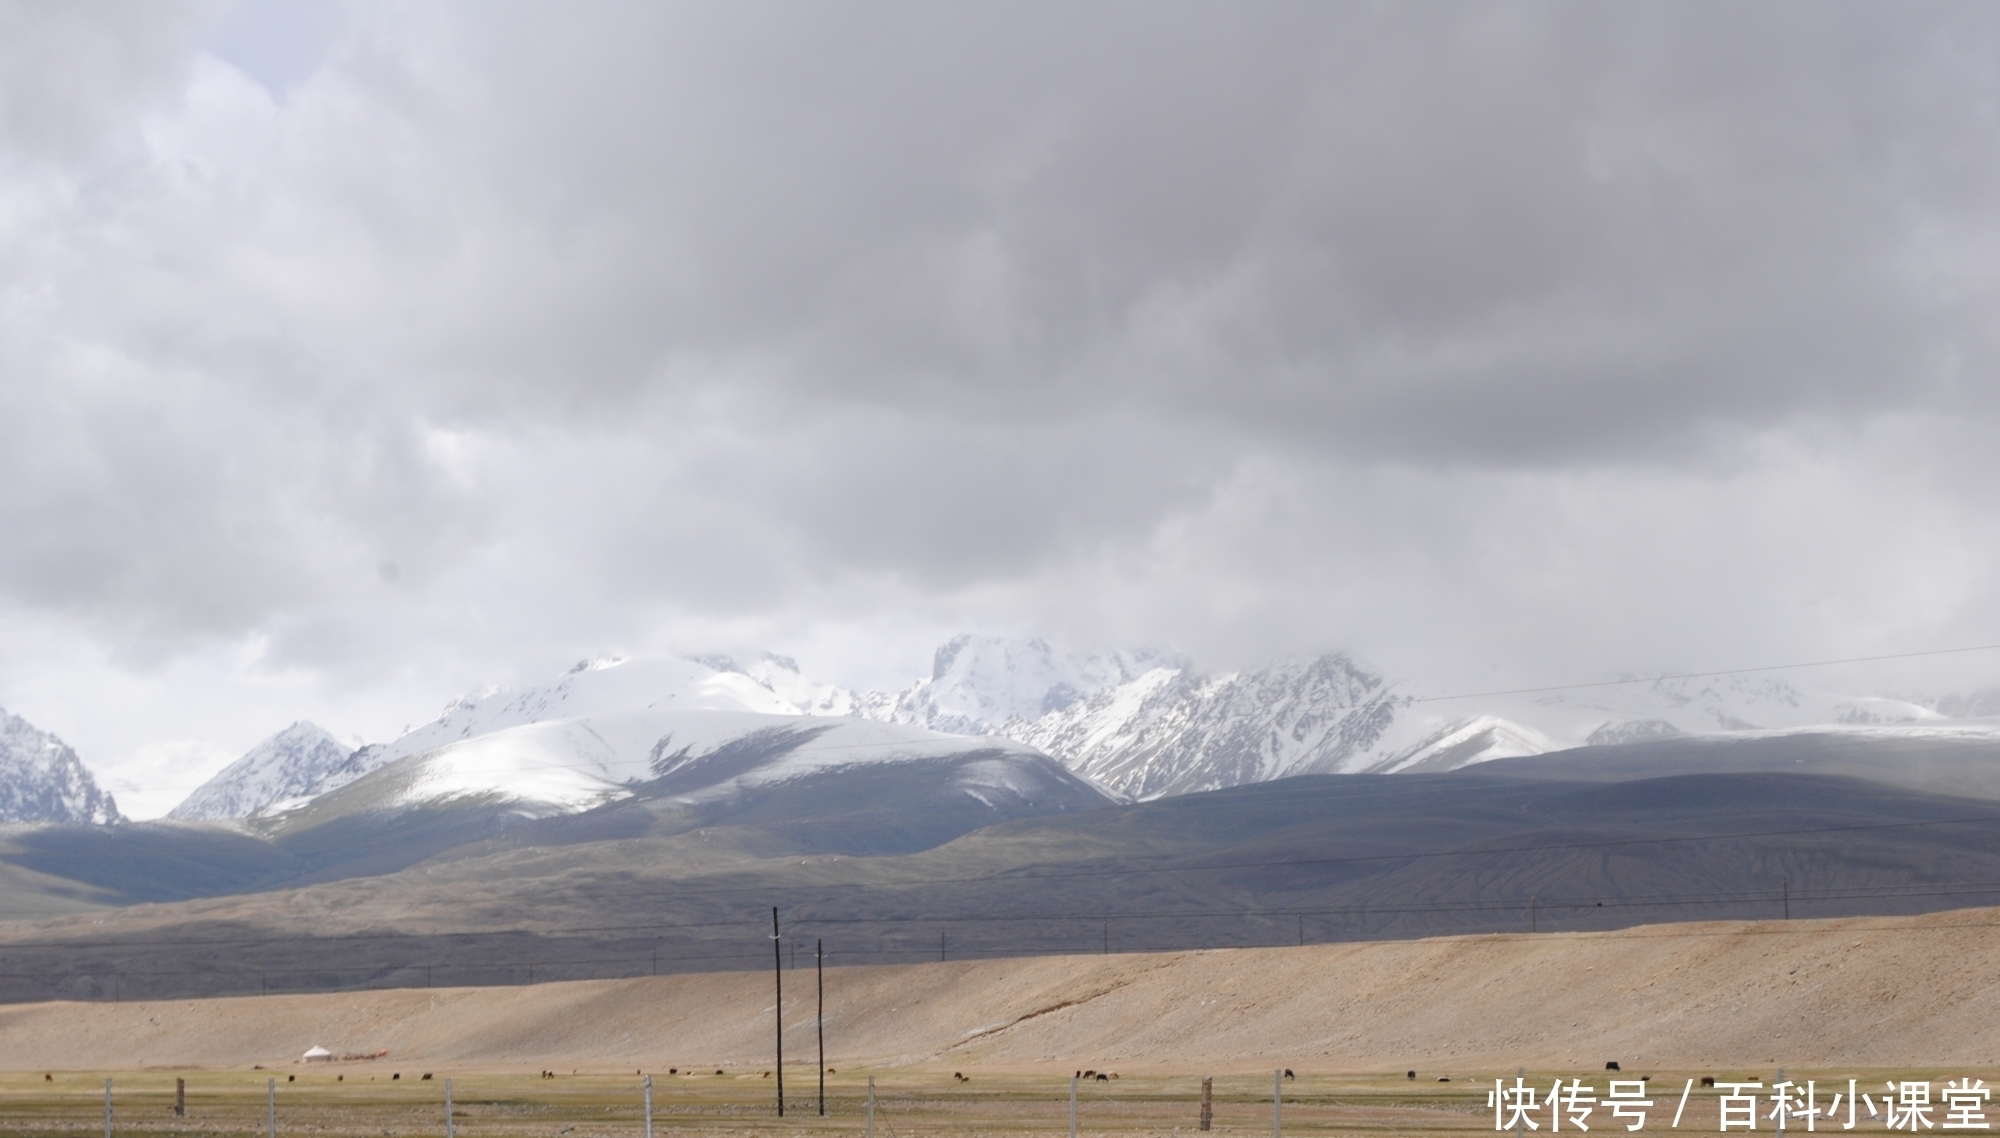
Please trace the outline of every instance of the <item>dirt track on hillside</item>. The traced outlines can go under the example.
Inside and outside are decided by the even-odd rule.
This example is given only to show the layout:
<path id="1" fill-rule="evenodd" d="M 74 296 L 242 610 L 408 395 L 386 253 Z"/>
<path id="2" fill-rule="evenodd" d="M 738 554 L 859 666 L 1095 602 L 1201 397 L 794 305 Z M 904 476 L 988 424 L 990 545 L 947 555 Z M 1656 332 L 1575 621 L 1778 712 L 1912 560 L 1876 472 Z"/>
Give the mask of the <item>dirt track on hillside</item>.
<path id="1" fill-rule="evenodd" d="M 1626 1070 L 1745 1065 L 1994 1066 L 2000 1052 L 2000 910 L 1983 908 L 1918 917 L 1652 926 L 1607 933 L 1498 936 L 1142 955 L 1076 956 L 827 970 L 827 1061 L 834 1067 L 948 1066 L 1060 1071 L 1083 1067 L 1156 1071 L 1284 1065 L 1324 1071 L 1416 1068 L 1438 1072 L 1624 1063 Z M 469 988 L 103 1004 L 51 1003 L 0 1008 L 0 1070 L 68 1070 L 289 1064 L 313 1044 L 344 1054 L 389 1050 L 389 1067 L 697 1070 L 770 1066 L 772 1017 L 771 975 L 747 973 Z M 788 1056 L 811 1066 L 812 971 L 785 973 Z"/>

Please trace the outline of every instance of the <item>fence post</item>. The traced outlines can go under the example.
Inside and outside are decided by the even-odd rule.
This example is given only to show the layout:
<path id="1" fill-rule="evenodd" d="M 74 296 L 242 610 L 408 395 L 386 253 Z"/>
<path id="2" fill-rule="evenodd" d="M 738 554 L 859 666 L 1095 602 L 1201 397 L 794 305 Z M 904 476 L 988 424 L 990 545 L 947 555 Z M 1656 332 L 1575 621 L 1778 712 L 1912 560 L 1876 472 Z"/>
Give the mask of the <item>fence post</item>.
<path id="1" fill-rule="evenodd" d="M 1282 1138 L 1281 1098 L 1282 1086 L 1282 1070 L 1274 1070 L 1273 1127 L 1274 1138 Z"/>
<path id="2" fill-rule="evenodd" d="M 645 1118 L 645 1138 L 653 1138 L 653 1119 L 652 1080 L 650 1075 L 646 1075 L 643 1082 L 644 1092 Z"/>
<path id="3" fill-rule="evenodd" d="M 874 1138 L 875 1094 L 874 1078 L 871 1074 L 868 1079 L 866 1115 L 866 1138 Z"/>
<path id="4" fill-rule="evenodd" d="M 185 1077 L 177 1077 L 174 1113 L 176 1117 L 185 1117 Z"/>
<path id="5" fill-rule="evenodd" d="M 444 1088 L 446 1123 L 446 1138 L 453 1138 L 455 1131 L 455 1125 L 453 1115 L 452 1081 L 448 1076 L 444 1081 Z"/>
<path id="6" fill-rule="evenodd" d="M 269 1138 L 276 1138 L 275 1078 L 267 1079 L 267 1126 Z"/>
<path id="7" fill-rule="evenodd" d="M 1078 1077 L 1073 1075 L 1070 1087 L 1069 1114 L 1069 1132 L 1070 1138 L 1077 1138 L 1077 1109 Z"/>
<path id="8" fill-rule="evenodd" d="M 104 1087 L 104 1128 L 105 1138 L 112 1138 L 113 1130 L 112 1078 L 106 1077 Z"/>
<path id="9" fill-rule="evenodd" d="M 1212 1122 L 1212 1077 L 1204 1077 L 1202 1082 L 1199 1125 L 1199 1129 L 1205 1132 L 1211 1130 Z"/>

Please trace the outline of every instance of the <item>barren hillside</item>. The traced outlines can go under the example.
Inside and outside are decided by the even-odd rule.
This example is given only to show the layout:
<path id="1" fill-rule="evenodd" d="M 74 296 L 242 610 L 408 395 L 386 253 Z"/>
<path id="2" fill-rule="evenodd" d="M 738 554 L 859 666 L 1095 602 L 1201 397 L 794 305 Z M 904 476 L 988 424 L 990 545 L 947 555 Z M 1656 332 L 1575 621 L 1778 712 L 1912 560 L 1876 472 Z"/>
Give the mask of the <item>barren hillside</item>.
<path id="1" fill-rule="evenodd" d="M 1982 909 L 1900 918 L 1681 924 L 1592 933 L 1456 937 L 1409 941 L 1141 955 L 1072 956 L 832 969 L 826 975 L 828 1060 L 833 1067 L 930 1065 L 1066 1071 L 1082 1066 L 1153 1070 L 1288 1066 L 1318 1071 L 1416 1068 L 1446 1074 L 1622 1061 L 1626 1070 L 1743 1066 L 1990 1066 L 2000 1055 L 2000 910 Z M 15 1070 L 288 1064 L 315 1043 L 340 1052 L 390 1051 L 387 1065 L 450 1068 L 749 1069 L 770 1066 L 771 976 L 739 972 L 497 988 L 415 989 L 190 1001 L 30 1004 L 0 1009 L 0 1068 Z M 812 972 L 785 972 L 790 1057 L 810 1065 Z"/>

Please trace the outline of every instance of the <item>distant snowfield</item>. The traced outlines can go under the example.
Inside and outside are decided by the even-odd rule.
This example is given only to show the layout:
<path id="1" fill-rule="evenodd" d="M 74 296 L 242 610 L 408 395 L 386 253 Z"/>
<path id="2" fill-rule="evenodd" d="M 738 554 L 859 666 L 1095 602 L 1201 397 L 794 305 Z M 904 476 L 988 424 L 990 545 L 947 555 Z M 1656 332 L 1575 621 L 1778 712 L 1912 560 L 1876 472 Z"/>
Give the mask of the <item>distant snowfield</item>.
<path id="1" fill-rule="evenodd" d="M 715 792 L 857 763 L 895 762 L 997 747 L 1047 755 L 1116 797 L 1145 800 L 1303 774 L 1438 771 L 1589 745 L 1807 731 L 2000 738 L 2000 719 L 1954 719 L 1915 702 L 1823 691 L 1765 675 L 1670 678 L 1558 691 L 1456 695 L 1377 675 L 1343 654 L 1281 662 L 1264 669 L 1202 676 L 1169 652 L 1133 651 L 1091 656 L 1061 655 L 1047 641 L 963 637 L 939 648 L 932 673 L 898 692 L 859 692 L 809 679 L 791 659 L 770 655 L 749 665 L 665 657 L 587 661 L 545 684 L 495 688 L 452 702 L 438 719 L 387 743 L 340 755 L 318 727 L 295 723 L 210 781 L 177 816 L 220 818 L 286 811 L 399 762 L 398 788 L 381 806 L 497 795 L 535 811 L 572 812 L 629 797 L 636 786 L 775 730 L 800 734 L 777 758 L 719 781 Z"/>
<path id="2" fill-rule="evenodd" d="M 735 699 L 734 684 L 725 677 L 703 681 L 698 691 L 659 701 L 670 706 L 524 724 L 455 742 L 407 760 L 414 768 L 387 807 L 448 802 L 457 799 L 501 797 L 554 813 L 584 810 L 632 796 L 634 785 L 669 776 L 739 745 L 780 734 L 786 741 L 778 757 L 749 764 L 742 773 L 705 784 L 681 797 L 700 801 L 815 773 L 865 764 L 890 764 L 1001 750 L 1027 758 L 1038 757 L 1032 749 L 1004 739 L 946 735 L 918 728 L 862 720 L 775 714 L 728 707 Z M 970 764 L 959 781 L 970 789 L 1020 790 L 1018 775 L 1008 764 L 988 761 Z"/>

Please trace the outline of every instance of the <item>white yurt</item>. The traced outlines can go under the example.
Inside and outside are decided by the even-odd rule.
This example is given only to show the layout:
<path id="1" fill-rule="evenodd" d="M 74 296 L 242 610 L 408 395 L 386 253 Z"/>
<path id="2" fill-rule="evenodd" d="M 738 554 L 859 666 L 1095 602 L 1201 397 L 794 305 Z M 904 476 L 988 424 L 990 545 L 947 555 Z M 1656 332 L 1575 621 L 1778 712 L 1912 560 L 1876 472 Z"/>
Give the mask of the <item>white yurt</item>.
<path id="1" fill-rule="evenodd" d="M 331 1061 L 334 1057 L 332 1052 L 322 1046 L 314 1046 L 305 1051 L 302 1058 L 304 1062 L 318 1062 Z"/>

